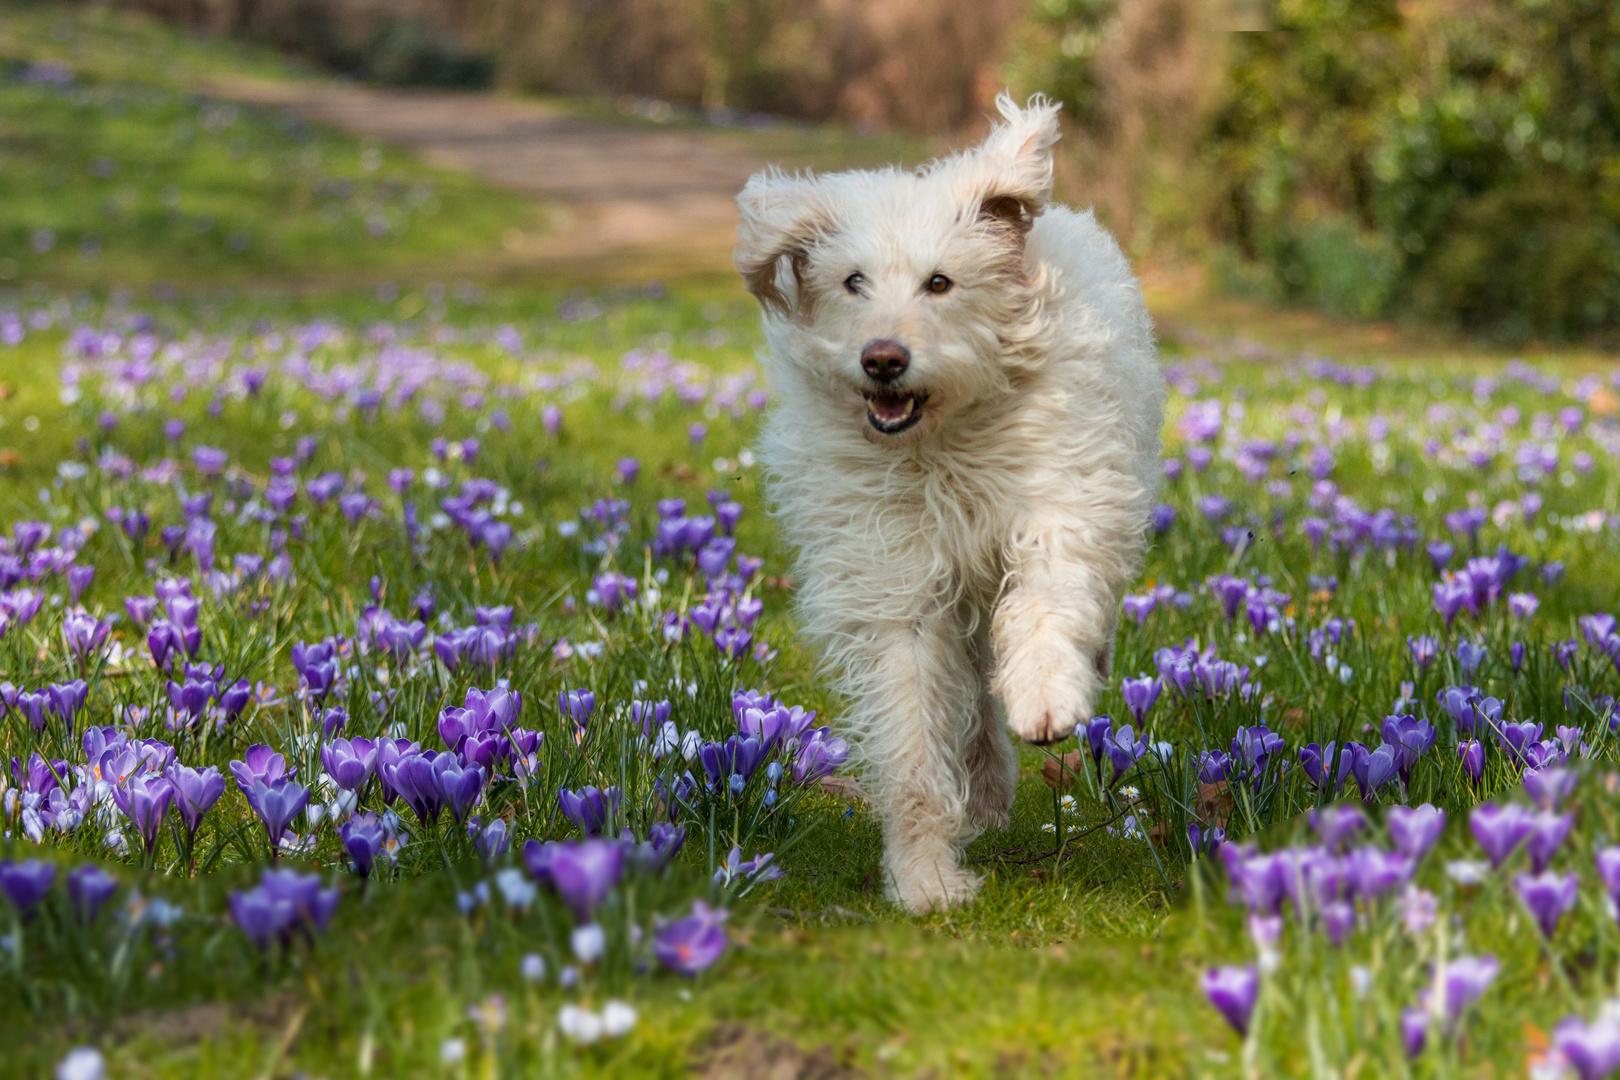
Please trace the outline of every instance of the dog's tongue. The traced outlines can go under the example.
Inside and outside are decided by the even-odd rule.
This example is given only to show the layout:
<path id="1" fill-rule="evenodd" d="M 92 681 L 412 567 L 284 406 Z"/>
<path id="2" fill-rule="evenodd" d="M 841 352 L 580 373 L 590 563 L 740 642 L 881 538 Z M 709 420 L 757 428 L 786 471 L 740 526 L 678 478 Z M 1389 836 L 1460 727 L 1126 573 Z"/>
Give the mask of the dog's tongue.
<path id="1" fill-rule="evenodd" d="M 873 415 L 885 422 L 892 423 L 906 419 L 912 412 L 915 407 L 915 398 L 910 395 L 876 395 L 869 399 L 868 406 Z"/>

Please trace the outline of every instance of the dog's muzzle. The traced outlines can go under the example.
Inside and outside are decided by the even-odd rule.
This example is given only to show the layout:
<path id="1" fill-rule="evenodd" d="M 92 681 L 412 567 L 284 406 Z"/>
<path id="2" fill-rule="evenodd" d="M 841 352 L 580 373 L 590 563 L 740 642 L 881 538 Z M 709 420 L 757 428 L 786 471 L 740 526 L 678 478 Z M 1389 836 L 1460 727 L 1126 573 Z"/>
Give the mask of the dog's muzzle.
<path id="1" fill-rule="evenodd" d="M 893 389 L 863 390 L 867 406 L 867 419 L 872 428 L 885 435 L 898 435 L 915 426 L 922 418 L 922 410 L 929 396 L 925 393 Z"/>

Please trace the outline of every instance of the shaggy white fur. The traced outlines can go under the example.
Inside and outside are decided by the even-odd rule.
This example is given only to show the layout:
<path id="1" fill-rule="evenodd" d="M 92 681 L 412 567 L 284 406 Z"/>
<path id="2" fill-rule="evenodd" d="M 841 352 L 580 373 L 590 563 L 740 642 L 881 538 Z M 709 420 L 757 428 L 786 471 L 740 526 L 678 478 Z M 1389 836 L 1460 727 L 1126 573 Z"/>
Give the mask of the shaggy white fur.
<path id="1" fill-rule="evenodd" d="M 1141 291 L 1117 245 L 1089 214 L 1049 205 L 1058 107 L 1036 97 L 1022 110 L 1004 94 L 997 103 L 1004 120 L 980 146 L 912 172 L 893 168 L 818 176 L 760 172 L 742 190 L 737 267 L 762 305 L 770 352 L 765 362 L 778 397 L 760 443 L 773 501 L 797 556 L 801 620 L 853 704 L 847 717 L 883 827 L 888 894 L 918 912 L 971 899 L 980 880 L 961 864 L 962 847 L 986 828 L 1007 823 L 1018 765 L 993 699 L 1016 735 L 1041 744 L 1066 738 L 1086 718 L 1108 668 L 1121 594 L 1138 571 L 1158 478 L 1164 388 Z"/>

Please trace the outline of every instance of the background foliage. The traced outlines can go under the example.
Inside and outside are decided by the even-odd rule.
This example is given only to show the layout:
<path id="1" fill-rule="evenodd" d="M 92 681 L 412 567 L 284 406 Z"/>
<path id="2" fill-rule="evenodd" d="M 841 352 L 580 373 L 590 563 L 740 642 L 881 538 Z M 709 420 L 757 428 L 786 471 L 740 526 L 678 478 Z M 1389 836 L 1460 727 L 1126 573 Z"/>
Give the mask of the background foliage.
<path id="1" fill-rule="evenodd" d="M 1464 5 L 1420 4 L 1405 18 L 1392 5 L 1358 5 L 1359 12 L 1393 28 L 1389 33 L 1347 33 L 1335 3 L 1280 3 L 1278 23 L 1291 31 L 1238 37 L 1204 154 L 1213 180 L 1207 219 L 1229 279 L 1264 292 L 1358 318 L 1406 313 L 1511 340 L 1611 335 L 1620 329 L 1620 18 L 1613 5 L 1582 0 L 1485 0 Z"/>

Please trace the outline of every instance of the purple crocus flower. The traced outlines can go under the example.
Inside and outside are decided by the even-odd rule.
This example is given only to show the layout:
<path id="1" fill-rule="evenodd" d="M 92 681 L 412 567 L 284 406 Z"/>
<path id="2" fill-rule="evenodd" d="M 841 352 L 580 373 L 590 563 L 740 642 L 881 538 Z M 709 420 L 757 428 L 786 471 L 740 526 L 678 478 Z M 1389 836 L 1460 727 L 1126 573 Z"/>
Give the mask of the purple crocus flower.
<path id="1" fill-rule="evenodd" d="M 1540 769 L 1526 770 L 1522 777 L 1525 791 L 1535 805 L 1544 810 L 1557 810 L 1574 791 L 1578 777 L 1571 771 L 1563 767 L 1550 766 Z"/>
<path id="2" fill-rule="evenodd" d="M 559 711 L 573 723 L 576 733 L 584 732 L 596 704 L 596 696 L 592 691 L 581 689 L 559 691 L 558 702 Z"/>
<path id="3" fill-rule="evenodd" d="M 1566 1063 L 1573 1068 L 1580 1080 L 1603 1080 L 1620 1067 L 1620 1024 L 1608 1017 L 1603 1017 L 1589 1025 L 1573 1015 L 1561 1021 L 1554 1029 L 1553 1042 Z"/>
<path id="4" fill-rule="evenodd" d="M 801 738 L 792 767 L 795 782 L 802 785 L 812 784 L 836 771 L 849 758 L 850 748 L 846 739 L 833 735 L 830 728 L 822 727 L 810 731 Z"/>
<path id="5" fill-rule="evenodd" d="M 1354 838 L 1367 824 L 1365 813 L 1354 805 L 1324 807 L 1311 810 L 1307 815 L 1307 819 L 1312 827 L 1322 839 L 1324 846 L 1331 852 L 1340 853 L 1347 849 Z"/>
<path id="6" fill-rule="evenodd" d="M 55 877 L 55 865 L 48 861 L 33 859 L 20 862 L 0 861 L 0 891 L 18 910 L 25 915 L 40 903 L 48 893 Z"/>
<path id="7" fill-rule="evenodd" d="M 1451 627 L 1458 613 L 1471 602 L 1473 594 L 1468 584 L 1455 580 L 1436 582 L 1432 587 L 1432 596 L 1434 605 L 1445 621 L 1447 628 Z"/>
<path id="8" fill-rule="evenodd" d="M 96 572 L 94 566 L 80 564 L 72 567 L 68 570 L 67 577 L 69 585 L 69 604 L 78 604 L 82 594 L 93 580 Z"/>
<path id="9" fill-rule="evenodd" d="M 175 763 L 168 766 L 164 775 L 174 787 L 175 795 L 174 803 L 188 834 L 188 842 L 193 842 L 203 816 L 218 801 L 225 789 L 225 779 L 217 768 L 210 766 L 199 770 Z"/>
<path id="10" fill-rule="evenodd" d="M 1421 1055 L 1426 1045 L 1429 1020 L 1428 1014 L 1422 1010 L 1408 1007 L 1401 1012 L 1400 1023 L 1403 1047 L 1408 1058 L 1414 1060 Z"/>
<path id="11" fill-rule="evenodd" d="M 256 783 L 272 784 L 284 778 L 293 778 L 296 774 L 296 769 L 288 770 L 284 756 L 263 744 L 252 744 L 241 759 L 230 761 L 230 768 L 240 790 L 245 793 Z"/>
<path id="12" fill-rule="evenodd" d="M 1211 969 L 1201 978 L 1201 988 L 1211 1003 L 1241 1036 L 1246 1036 L 1259 988 L 1258 974 L 1254 965 L 1236 966 L 1229 965 Z"/>
<path id="13" fill-rule="evenodd" d="M 1199 778 L 1201 783 L 1216 784 L 1227 779 L 1233 768 L 1234 761 L 1224 751 L 1205 751 L 1199 759 Z"/>
<path id="14" fill-rule="evenodd" d="M 624 865 L 624 846 L 617 840 L 591 838 L 580 842 L 566 841 L 545 845 L 549 850 L 547 869 L 551 883 L 580 922 L 585 922 L 612 890 L 622 876 Z M 526 849 L 525 860 L 533 867 Z"/>
<path id="15" fill-rule="evenodd" d="M 1402 853 L 1381 851 L 1368 846 L 1351 853 L 1351 867 L 1357 893 L 1370 900 L 1376 899 L 1393 891 L 1409 881 L 1416 867 L 1415 860 Z"/>
<path id="16" fill-rule="evenodd" d="M 727 916 L 727 911 L 711 908 L 701 900 L 695 900 L 690 915 L 666 924 L 654 934 L 654 951 L 660 963 L 680 975 L 695 976 L 717 962 L 725 950 L 727 939 L 723 925 Z"/>
<path id="17" fill-rule="evenodd" d="M 1137 725 L 1141 725 L 1161 694 L 1162 685 L 1159 679 L 1153 677 L 1132 679 L 1128 677 L 1122 681 L 1123 697 Z"/>
<path id="18" fill-rule="evenodd" d="M 484 769 L 476 764 L 463 765 L 453 754 L 439 754 L 434 760 L 433 769 L 444 804 L 458 823 L 465 821 L 469 812 L 481 796 L 486 776 Z"/>
<path id="19" fill-rule="evenodd" d="M 1414 663 L 1420 671 L 1426 670 L 1431 665 L 1438 654 L 1439 646 L 1438 640 L 1432 636 L 1425 635 L 1409 637 L 1408 642 L 1409 653 Z"/>
<path id="20" fill-rule="evenodd" d="M 1348 743 L 1348 747 L 1353 753 L 1351 768 L 1364 801 L 1372 802 L 1380 788 L 1397 775 L 1399 768 L 1398 750 L 1387 743 L 1371 751 L 1359 743 Z"/>
<path id="21" fill-rule="evenodd" d="M 158 600 L 152 596 L 130 596 L 125 598 L 125 609 L 132 622 L 140 629 L 145 630 L 151 622 L 158 609 Z"/>
<path id="22" fill-rule="evenodd" d="M 1457 747 L 1460 760 L 1465 772 L 1475 784 L 1481 783 L 1483 773 L 1483 746 L 1479 740 L 1463 740 Z"/>
<path id="23" fill-rule="evenodd" d="M 115 802 L 141 835 L 149 857 L 155 848 L 163 820 L 176 795 L 173 783 L 162 776 L 136 775 L 130 777 L 122 784 L 113 786 L 112 793 Z"/>
<path id="24" fill-rule="evenodd" d="M 536 882 L 542 884 L 551 884 L 551 859 L 555 849 L 559 846 L 556 842 L 543 842 L 536 839 L 530 839 L 525 844 L 521 853 L 525 869 Z"/>
<path id="25" fill-rule="evenodd" d="M 276 852 L 289 825 L 299 813 L 303 811 L 309 800 L 309 789 L 292 780 L 283 778 L 267 783 L 257 779 L 243 792 L 246 800 L 264 826 L 272 851 Z"/>
<path id="26" fill-rule="evenodd" d="M 1620 846 L 1613 846 L 1596 851 L 1595 860 L 1600 879 L 1614 907 L 1610 909 L 1620 919 Z"/>
<path id="27" fill-rule="evenodd" d="M 1404 785 L 1410 783 L 1412 769 L 1418 758 L 1432 747 L 1436 738 L 1436 733 L 1431 723 L 1426 719 L 1420 720 L 1409 714 L 1384 717 L 1382 732 L 1386 745 L 1396 748 L 1397 756 L 1397 769 Z"/>
<path id="28" fill-rule="evenodd" d="M 1518 803 L 1500 807 L 1492 803 L 1486 803 L 1474 809 L 1470 815 L 1470 829 L 1475 839 L 1495 867 L 1500 867 L 1518 845 L 1527 838 L 1534 827 L 1533 815 Z"/>
<path id="29" fill-rule="evenodd" d="M 1111 735 L 1113 722 L 1111 716 L 1104 714 L 1092 718 L 1089 722 L 1077 725 L 1075 734 L 1084 736 L 1087 741 L 1092 757 L 1100 772 L 1100 762 L 1105 750 L 1107 739 Z"/>
<path id="30" fill-rule="evenodd" d="M 344 823 L 339 830 L 341 840 L 359 875 L 363 878 L 370 877 L 377 855 L 383 848 L 387 839 L 386 831 L 374 815 L 362 815 Z"/>
<path id="31" fill-rule="evenodd" d="M 1455 553 L 1455 546 L 1445 541 L 1434 541 L 1427 544 L 1425 550 L 1429 557 L 1435 573 L 1440 573 L 1449 564 Z"/>
<path id="32" fill-rule="evenodd" d="M 418 752 L 399 757 L 397 764 L 380 764 L 378 772 L 388 786 L 398 793 L 424 826 L 435 825 L 445 804 L 444 792 L 440 784 L 438 770 L 442 759 L 446 767 L 459 764 L 454 754 L 449 752 L 434 753 Z"/>
<path id="33" fill-rule="evenodd" d="M 1105 750 L 1108 755 L 1113 771 L 1110 786 L 1117 784 L 1123 775 L 1151 749 L 1146 739 L 1137 739 L 1131 725 L 1126 725 L 1108 735 L 1105 741 Z"/>
<path id="34" fill-rule="evenodd" d="M 45 690 L 49 697 L 51 711 L 60 718 L 67 729 L 71 730 L 78 714 L 82 710 L 88 695 L 88 684 L 82 680 L 74 680 L 67 683 L 50 684 Z"/>
<path id="35" fill-rule="evenodd" d="M 228 898 L 232 918 L 261 950 L 266 950 L 277 940 L 288 944 L 295 932 L 301 931 L 310 937 L 325 930 L 336 911 L 339 895 L 337 888 L 321 889 L 316 875 L 302 875 L 290 870 L 265 870 L 259 886 L 243 892 L 231 892 Z"/>
<path id="36" fill-rule="evenodd" d="M 687 831 L 684 826 L 676 826 L 666 822 L 657 822 L 650 827 L 647 842 L 636 846 L 635 865 L 645 873 L 656 873 L 668 865 L 683 846 Z"/>
<path id="37" fill-rule="evenodd" d="M 377 763 L 378 751 L 375 742 L 362 738 L 349 739 L 337 738 L 323 745 L 321 751 L 323 767 L 340 789 L 357 792 L 362 789 L 373 773 Z"/>
<path id="38" fill-rule="evenodd" d="M 1481 997 L 1494 980 L 1500 969 L 1499 962 L 1493 957 L 1458 956 L 1436 971 L 1430 1002 L 1431 1006 L 1443 1020 L 1444 1029 L 1448 1033 L 1453 1032 L 1463 1013 Z"/>
<path id="39" fill-rule="evenodd" d="M 1539 874 L 1521 873 L 1514 877 L 1514 886 L 1522 901 L 1546 937 L 1551 938 L 1563 916 L 1574 906 L 1578 891 L 1578 877 L 1573 871 L 1562 875 L 1548 871 Z"/>
<path id="40" fill-rule="evenodd" d="M 117 890 L 118 880 L 95 864 L 89 863 L 76 868 L 67 875 L 67 887 L 69 898 L 75 912 L 82 923 L 87 924 L 94 922 L 101 909 Z"/>
<path id="41" fill-rule="evenodd" d="M 476 819 L 470 820 L 468 824 L 469 831 L 475 831 L 473 842 L 487 869 L 506 852 L 510 844 L 510 838 L 507 824 L 504 819 L 498 818 L 486 825 L 475 825 Z"/>
<path id="42" fill-rule="evenodd" d="M 1488 649 L 1481 643 L 1464 640 L 1457 644 L 1456 653 L 1459 669 L 1465 681 L 1472 683 L 1488 654 Z"/>
<path id="43" fill-rule="evenodd" d="M 1528 749 L 1540 742 L 1544 726 L 1538 722 L 1525 721 L 1523 722 L 1503 722 L 1497 728 L 1500 743 L 1512 762 L 1522 766 L 1528 764 Z"/>
<path id="44" fill-rule="evenodd" d="M 1315 743 L 1308 744 L 1299 751 L 1299 759 L 1307 777 L 1317 787 L 1326 789 L 1328 798 L 1336 798 L 1345 779 L 1350 773 L 1354 755 L 1352 750 L 1349 757 L 1340 756 L 1339 765 L 1335 776 L 1335 752 L 1338 743 L 1331 741 L 1324 748 Z"/>
<path id="45" fill-rule="evenodd" d="M 621 794 L 617 787 L 610 787 L 604 790 L 588 784 L 576 792 L 566 788 L 559 789 L 558 800 L 560 812 L 587 835 L 594 836 L 602 833 L 610 815 L 616 817 L 619 813 Z"/>
<path id="46" fill-rule="evenodd" d="M 62 631 L 69 650 L 79 661 L 81 666 L 88 665 L 90 661 L 104 647 L 110 632 L 110 626 L 105 622 L 91 615 L 80 612 L 70 612 L 64 617 Z"/>
<path id="47" fill-rule="evenodd" d="M 1446 822 L 1446 813 L 1428 803 L 1416 807 L 1392 806 L 1386 817 L 1386 827 L 1396 849 L 1414 860 L 1420 860 L 1440 837 Z"/>
<path id="48" fill-rule="evenodd" d="M 1531 815 L 1532 827 L 1525 842 L 1525 847 L 1531 863 L 1532 872 L 1539 874 L 1546 870 L 1552 857 L 1567 837 L 1574 823 L 1574 813 L 1557 814 L 1551 811 L 1541 811 Z"/>

